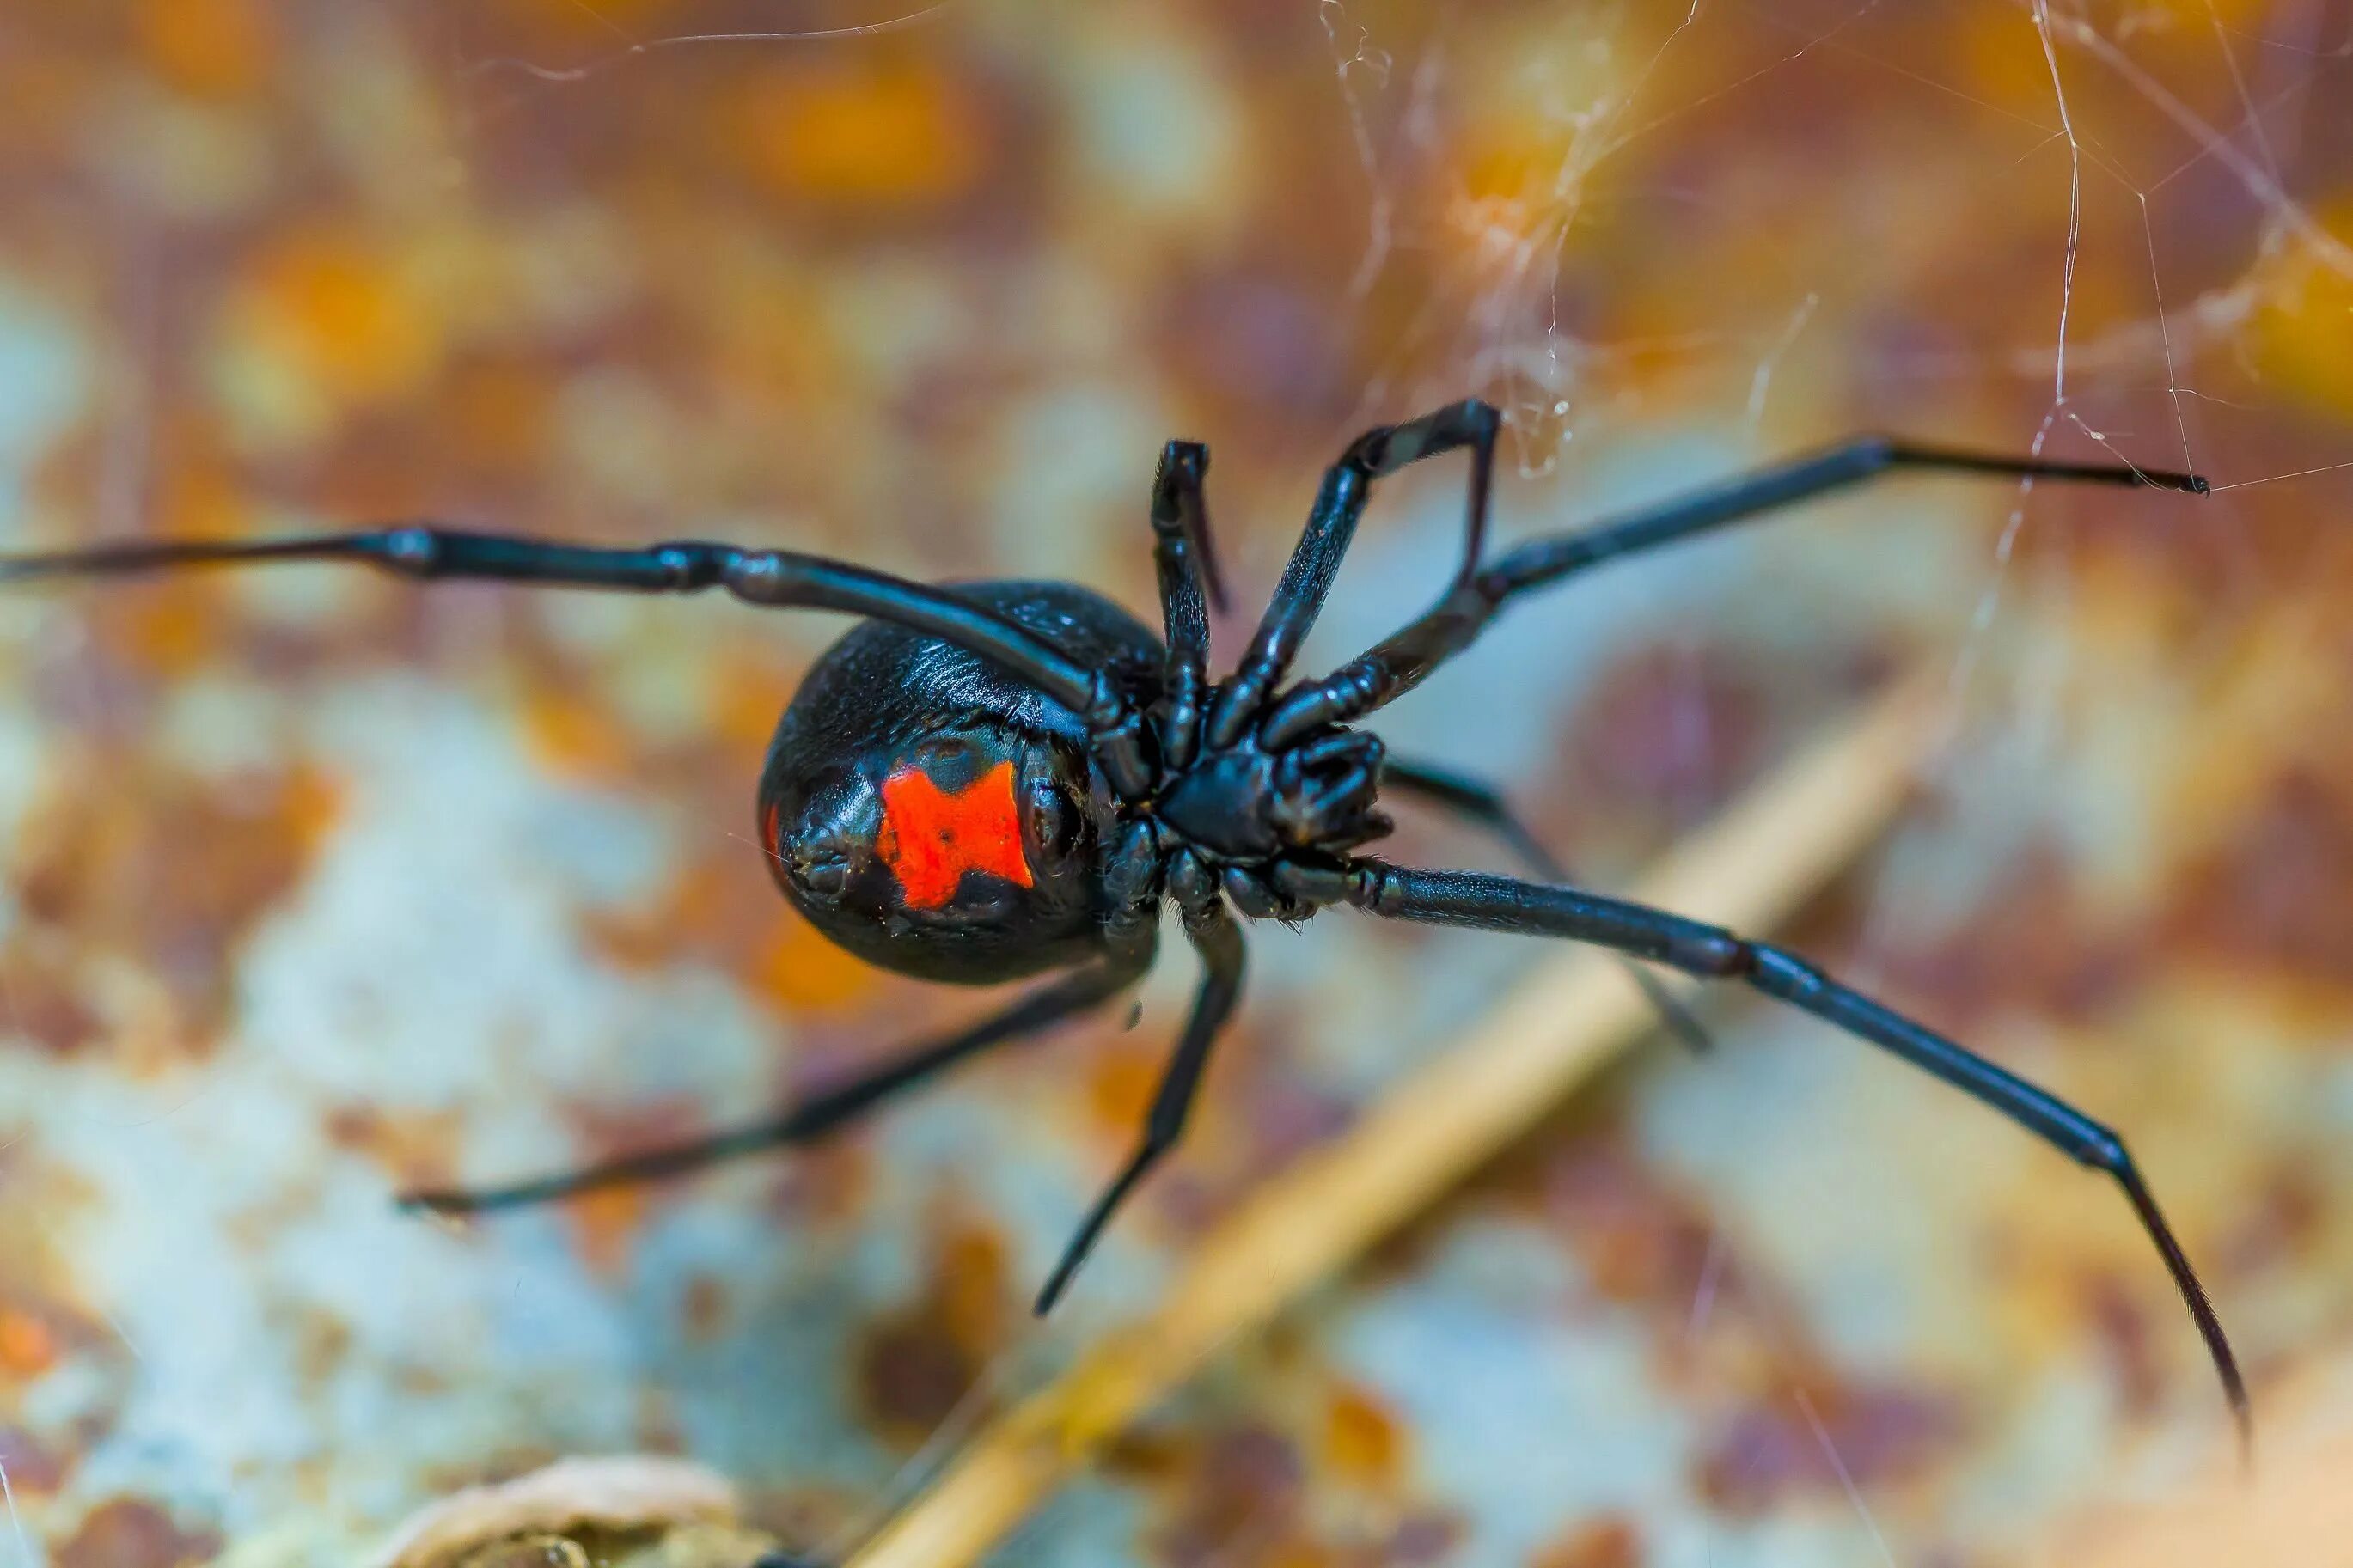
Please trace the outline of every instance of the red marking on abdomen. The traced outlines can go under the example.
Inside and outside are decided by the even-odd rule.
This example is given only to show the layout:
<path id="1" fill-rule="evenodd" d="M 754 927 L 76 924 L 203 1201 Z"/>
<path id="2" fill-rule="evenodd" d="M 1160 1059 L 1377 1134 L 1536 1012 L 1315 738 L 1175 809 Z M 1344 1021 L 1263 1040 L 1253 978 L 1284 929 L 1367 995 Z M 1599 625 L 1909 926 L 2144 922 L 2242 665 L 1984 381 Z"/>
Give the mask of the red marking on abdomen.
<path id="1" fill-rule="evenodd" d="M 776 802 L 771 801 L 763 809 L 761 818 L 761 841 L 765 851 L 773 860 L 780 857 L 779 833 L 780 829 L 778 807 Z"/>
<path id="2" fill-rule="evenodd" d="M 882 819 L 876 839 L 876 853 L 898 879 L 907 907 L 926 910 L 943 909 L 952 901 L 964 872 L 971 869 L 995 875 L 1025 888 L 1034 884 L 1022 845 L 1012 763 L 1005 761 L 955 794 L 944 793 L 922 768 L 910 765 L 890 775 L 881 786 Z"/>

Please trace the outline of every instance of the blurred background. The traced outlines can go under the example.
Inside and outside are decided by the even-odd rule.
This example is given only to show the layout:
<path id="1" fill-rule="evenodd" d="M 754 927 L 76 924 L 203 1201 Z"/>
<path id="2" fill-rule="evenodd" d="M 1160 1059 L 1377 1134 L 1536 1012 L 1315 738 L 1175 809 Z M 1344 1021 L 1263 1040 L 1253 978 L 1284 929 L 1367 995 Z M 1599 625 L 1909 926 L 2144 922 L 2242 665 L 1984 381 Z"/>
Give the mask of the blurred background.
<path id="1" fill-rule="evenodd" d="M 1064 575 L 1149 608 L 1145 487 L 1165 437 L 1203 438 L 1242 641 L 1326 464 L 1359 428 L 1477 393 L 1509 414 L 1499 531 L 1524 537 L 1859 429 L 2201 470 L 2212 499 L 1912 480 L 1599 575 L 1530 608 L 1388 717 L 1388 738 L 1502 778 L 1554 847 L 1610 888 L 1902 666 L 1946 676 L 1947 731 L 1897 831 L 1791 934 L 1799 947 L 2110 1120 L 2134 1141 L 2266 1395 L 2353 1354 L 2353 8 L 2337 0 L 1083 1 L 111 0 L 0 13 L 0 547 L 255 534 L 417 515 L 618 544 L 686 533 L 839 552 L 912 576 Z M 0 1563 L 91 1568 L 345 1562 L 424 1500 L 565 1453 L 666 1449 L 724 1470 L 787 1539 L 840 1553 L 964 1428 L 1160 1289 L 1204 1226 L 1471 1020 L 1534 946 L 1331 919 L 1258 937 L 1251 993 L 1182 1153 L 1131 1208 L 1053 1323 L 1032 1325 L 1029 1295 L 1134 1128 L 1192 979 L 1174 954 L 1131 1032 L 1113 1016 L 987 1062 L 818 1152 L 458 1230 L 394 1215 L 396 1187 L 532 1173 L 753 1112 L 990 1002 L 862 969 L 786 912 L 752 837 L 752 787 L 775 716 L 839 623 L 708 604 L 406 585 L 310 568 L 0 601 Z M 1981 1109 L 1828 1031 L 1735 998 L 1711 1003 L 1712 1058 L 1658 1046 L 1128 1438 L 1005 1551 L 1016 1563 L 1684 1565 L 2021 1563 L 2085 1507 L 2166 1490 L 2229 1440 L 2201 1348 L 2116 1194 Z M 1462 476 L 1438 463 L 1384 488 L 1307 663 L 1336 662 L 1418 607 L 1453 551 Z M 1398 858 L 1494 866 L 1491 846 L 1413 819 Z"/>

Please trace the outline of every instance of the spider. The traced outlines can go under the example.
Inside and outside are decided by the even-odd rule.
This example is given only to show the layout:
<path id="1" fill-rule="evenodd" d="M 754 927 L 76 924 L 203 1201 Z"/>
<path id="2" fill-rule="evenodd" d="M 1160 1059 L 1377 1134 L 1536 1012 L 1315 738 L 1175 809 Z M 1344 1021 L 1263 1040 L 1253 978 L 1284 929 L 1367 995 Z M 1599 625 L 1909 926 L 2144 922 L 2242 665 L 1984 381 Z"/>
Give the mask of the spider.
<path id="1" fill-rule="evenodd" d="M 472 1213 L 685 1172 L 753 1152 L 811 1141 L 980 1051 L 1028 1037 L 1134 989 L 1155 959 L 1162 900 L 1173 901 L 1204 973 L 1135 1148 L 1083 1217 L 1036 1299 L 1039 1314 L 1052 1308 L 1124 1200 L 1179 1142 L 1213 1047 L 1242 992 L 1245 920 L 1302 921 L 1335 905 L 1387 919 L 1568 939 L 1706 980 L 1735 980 L 1930 1072 L 2119 1185 L 2168 1270 L 2210 1352 L 2244 1445 L 2251 1428 L 2245 1381 L 2204 1289 L 2118 1133 L 2062 1100 L 1771 943 L 1571 886 L 1492 788 L 1447 768 L 1395 757 L 1359 721 L 1424 680 L 1521 598 L 1607 562 L 1679 542 L 1887 475 L 1926 472 L 2120 484 L 2203 495 L 2197 475 L 1982 454 L 1866 436 L 1489 558 L 1485 542 L 1499 413 L 1469 399 L 1358 437 L 1326 471 L 1305 527 L 1239 667 L 1221 681 L 1208 671 L 1208 609 L 1224 602 L 1205 505 L 1206 447 L 1173 440 L 1163 450 L 1149 501 L 1164 635 L 1092 591 L 1062 582 L 995 581 L 931 587 L 812 554 L 689 541 L 620 550 L 417 524 L 259 541 L 139 542 L 0 559 L 0 581 L 25 582 L 284 562 L 360 563 L 414 579 L 489 579 L 558 587 L 682 594 L 717 586 L 754 605 L 835 610 L 860 620 L 819 658 L 781 717 L 755 797 L 760 837 L 785 896 L 825 935 L 864 961 L 925 980 L 976 984 L 1054 974 L 1004 1012 L 898 1055 L 866 1075 L 773 1118 L 578 1171 L 498 1188 L 415 1192 L 403 1204 L 443 1214 Z M 1421 460 L 1461 449 L 1471 464 L 1460 566 L 1430 609 L 1321 679 L 1288 679 L 1378 479 Z M 1385 788 L 1478 822 L 1516 846 L 1539 879 L 1399 866 L 1358 852 L 1392 830 L 1378 801 Z"/>

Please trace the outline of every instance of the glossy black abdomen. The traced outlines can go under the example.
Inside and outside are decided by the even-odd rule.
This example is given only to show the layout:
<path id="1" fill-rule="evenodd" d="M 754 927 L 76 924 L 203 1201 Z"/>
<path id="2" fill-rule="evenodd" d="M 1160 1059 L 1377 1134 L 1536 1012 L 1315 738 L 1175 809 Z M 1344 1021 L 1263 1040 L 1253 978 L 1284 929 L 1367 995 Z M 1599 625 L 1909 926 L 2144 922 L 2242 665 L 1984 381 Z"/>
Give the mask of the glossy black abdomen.
<path id="1" fill-rule="evenodd" d="M 785 894 L 826 936 L 868 962 L 924 979 L 980 984 L 1012 979 L 1082 961 L 1102 945 L 1095 851 L 1112 804 L 1090 769 L 1081 718 L 976 654 L 892 624 L 860 622 L 819 658 L 783 715 L 769 748 L 757 797 L 762 840 Z M 1076 659 L 1110 669 L 1140 694 L 1157 678 L 1162 645 L 1134 617 L 1099 595 L 1065 583 L 1010 581 L 958 585 Z"/>

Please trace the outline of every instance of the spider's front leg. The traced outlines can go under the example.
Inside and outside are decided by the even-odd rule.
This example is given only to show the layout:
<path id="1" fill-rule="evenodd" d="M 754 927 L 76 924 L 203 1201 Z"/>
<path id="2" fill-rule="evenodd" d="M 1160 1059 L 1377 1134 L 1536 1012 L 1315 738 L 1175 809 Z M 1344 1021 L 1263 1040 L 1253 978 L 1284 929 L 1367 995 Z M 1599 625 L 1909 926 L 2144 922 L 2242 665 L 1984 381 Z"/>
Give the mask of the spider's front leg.
<path id="1" fill-rule="evenodd" d="M 1326 472 L 1310 517 L 1248 650 L 1209 716 L 1208 743 L 1222 750 L 1238 742 L 1292 664 L 1326 600 L 1376 480 L 1428 458 L 1467 447 L 1472 458 L 1466 501 L 1464 551 L 1456 580 L 1468 579 L 1483 548 L 1500 416 L 1492 405 L 1472 398 L 1393 426 L 1379 426 L 1358 437 Z"/>
<path id="2" fill-rule="evenodd" d="M 1812 500 L 1900 473 L 1934 473 L 2133 486 L 2202 496 L 2211 487 L 2198 475 L 2118 464 L 2086 464 L 1962 451 L 1867 435 L 1796 459 L 1767 467 L 1583 530 L 1534 540 L 1504 553 L 1492 563 L 1465 570 L 1430 610 L 1385 641 L 1319 680 L 1303 685 L 1286 695 L 1264 721 L 1261 738 L 1271 747 L 1324 725 L 1355 721 L 1410 689 L 1478 637 L 1517 596 L 1552 585 L 1594 565 L 1698 537 Z"/>

